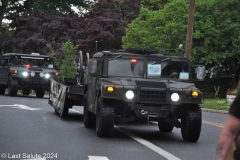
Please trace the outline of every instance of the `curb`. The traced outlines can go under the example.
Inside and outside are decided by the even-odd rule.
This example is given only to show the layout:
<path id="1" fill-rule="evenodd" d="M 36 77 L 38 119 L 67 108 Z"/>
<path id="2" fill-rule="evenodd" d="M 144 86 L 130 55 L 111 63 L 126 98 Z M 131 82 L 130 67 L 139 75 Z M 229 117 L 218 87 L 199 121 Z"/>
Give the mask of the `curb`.
<path id="1" fill-rule="evenodd" d="M 230 111 L 221 110 L 209 109 L 205 108 L 201 108 L 202 111 L 206 112 L 219 113 L 224 114 L 228 114 L 229 112 Z"/>

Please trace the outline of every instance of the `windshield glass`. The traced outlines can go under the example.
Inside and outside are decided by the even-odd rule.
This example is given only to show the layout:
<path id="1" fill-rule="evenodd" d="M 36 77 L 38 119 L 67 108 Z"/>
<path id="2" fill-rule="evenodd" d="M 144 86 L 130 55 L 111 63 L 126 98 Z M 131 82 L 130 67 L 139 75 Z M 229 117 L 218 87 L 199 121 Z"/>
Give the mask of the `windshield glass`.
<path id="1" fill-rule="evenodd" d="M 148 60 L 148 64 L 147 75 L 148 78 L 154 78 L 158 79 L 161 78 L 176 79 L 185 80 L 189 80 L 189 66 L 187 62 L 183 61 L 176 61 L 169 59 L 161 61 L 152 60 Z"/>
<path id="2" fill-rule="evenodd" d="M 172 60 L 171 58 L 167 58 L 160 60 L 152 59 L 148 59 L 147 62 L 147 68 L 146 72 L 147 78 L 152 79 L 164 79 L 162 78 L 170 79 L 189 80 L 189 66 L 187 62 L 183 61 Z M 117 58 L 113 58 L 109 60 L 109 64 L 108 75 L 111 76 L 117 76 L 122 77 L 120 76 L 129 77 L 136 77 L 136 78 L 140 77 L 144 77 L 144 66 L 143 68 L 144 63 L 143 59 L 135 58 L 124 58 L 121 57 Z"/>
<path id="3" fill-rule="evenodd" d="M 26 66 L 26 65 L 32 68 L 33 67 L 50 68 L 54 68 L 54 64 L 52 59 L 48 57 L 36 57 L 26 56 L 28 55 L 24 56 L 20 56 L 16 55 L 16 56 L 11 57 L 10 61 L 10 65 L 13 66 Z"/>
<path id="4" fill-rule="evenodd" d="M 108 74 L 110 76 L 117 76 L 134 77 L 143 77 L 143 61 L 142 59 L 130 58 L 117 58 L 109 61 L 109 65 Z"/>

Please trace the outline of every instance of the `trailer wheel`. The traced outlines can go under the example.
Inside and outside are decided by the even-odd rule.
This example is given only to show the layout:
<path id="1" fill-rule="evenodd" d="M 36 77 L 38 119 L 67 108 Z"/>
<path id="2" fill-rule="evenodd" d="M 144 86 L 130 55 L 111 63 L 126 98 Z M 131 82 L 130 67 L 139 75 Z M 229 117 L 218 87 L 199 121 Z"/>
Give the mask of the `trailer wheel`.
<path id="1" fill-rule="evenodd" d="M 114 107 L 113 104 L 108 103 L 104 103 L 102 98 L 101 95 L 98 101 L 97 111 L 96 122 L 96 131 L 98 136 L 101 137 L 110 137 L 112 135 L 114 127 L 115 113 Z"/>
<path id="2" fill-rule="evenodd" d="M 85 96 L 84 105 L 84 109 L 83 122 L 86 128 L 90 128 L 95 126 L 96 124 L 96 117 L 93 113 L 88 110 L 89 103 L 88 100 L 88 92 L 86 92 Z"/>
<path id="3" fill-rule="evenodd" d="M 41 98 L 45 95 L 44 94 L 45 90 L 43 89 L 37 89 L 36 92 L 36 97 Z"/>
<path id="4" fill-rule="evenodd" d="M 66 117 L 68 115 L 70 106 L 65 103 L 63 109 L 60 114 L 60 117 Z"/>
<path id="5" fill-rule="evenodd" d="M 201 130 L 202 122 L 202 116 L 200 106 L 194 107 L 193 105 L 192 108 L 190 106 L 189 108 L 186 112 L 186 113 L 185 117 L 182 118 L 181 123 L 181 131 L 182 137 L 184 141 L 192 142 L 196 142 L 199 139 Z"/>

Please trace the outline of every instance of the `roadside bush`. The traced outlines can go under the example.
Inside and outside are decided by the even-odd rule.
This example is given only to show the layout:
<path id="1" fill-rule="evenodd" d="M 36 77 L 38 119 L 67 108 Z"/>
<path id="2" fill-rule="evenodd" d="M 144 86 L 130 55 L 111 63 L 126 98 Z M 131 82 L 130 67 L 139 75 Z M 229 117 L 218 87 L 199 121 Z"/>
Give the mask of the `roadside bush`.
<path id="1" fill-rule="evenodd" d="M 49 44 L 48 47 L 50 51 L 48 55 L 53 58 L 55 63 L 58 67 L 57 67 L 60 73 L 61 80 L 62 80 L 64 84 L 69 83 L 69 82 L 72 78 L 74 81 L 77 73 L 75 61 L 77 57 L 76 52 L 76 48 L 73 43 L 69 39 L 68 41 L 62 44 L 63 55 L 59 56 L 55 54 L 54 50 Z"/>

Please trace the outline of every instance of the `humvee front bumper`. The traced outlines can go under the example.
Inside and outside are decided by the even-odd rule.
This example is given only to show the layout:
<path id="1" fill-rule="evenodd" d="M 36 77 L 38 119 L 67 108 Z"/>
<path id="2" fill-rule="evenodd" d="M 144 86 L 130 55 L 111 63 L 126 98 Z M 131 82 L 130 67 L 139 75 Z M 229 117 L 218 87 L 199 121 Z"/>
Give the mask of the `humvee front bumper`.
<path id="1" fill-rule="evenodd" d="M 36 89 L 43 89 L 48 91 L 50 86 L 50 80 L 48 79 L 44 79 L 28 78 L 24 78 L 14 77 L 13 79 L 13 83 L 16 87 L 17 86 L 18 89 L 26 88 L 27 87 L 35 90 Z"/>

